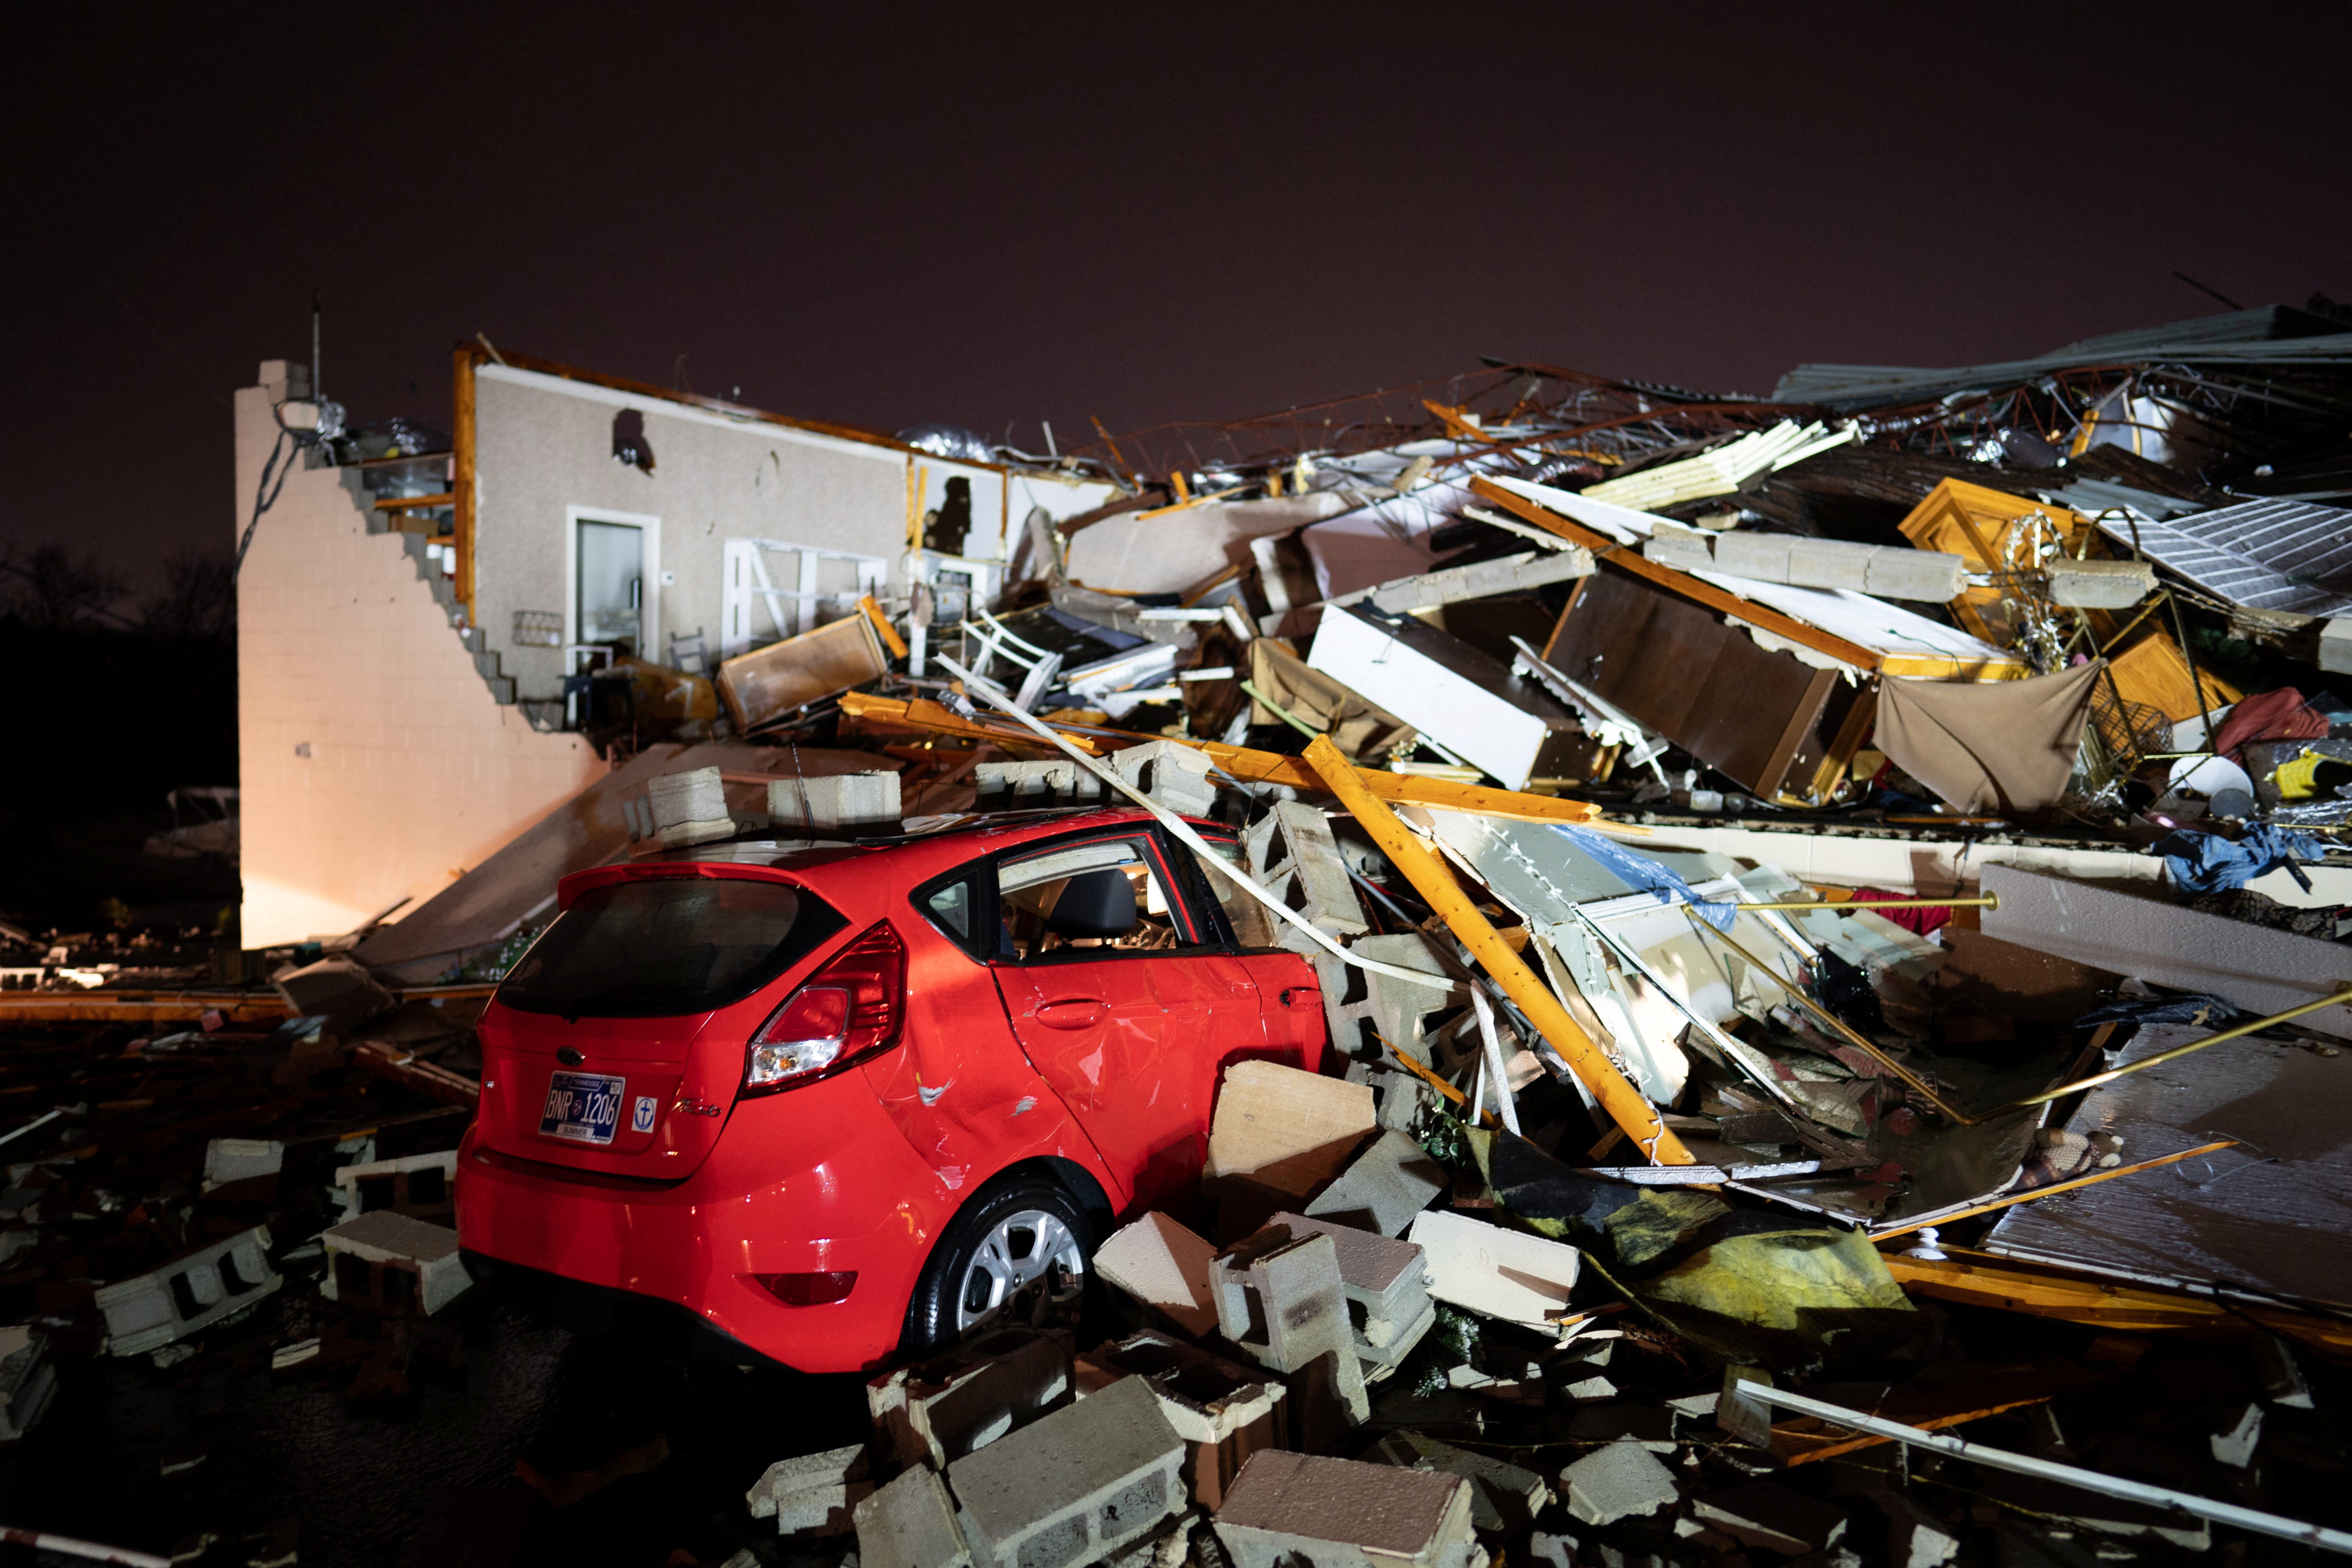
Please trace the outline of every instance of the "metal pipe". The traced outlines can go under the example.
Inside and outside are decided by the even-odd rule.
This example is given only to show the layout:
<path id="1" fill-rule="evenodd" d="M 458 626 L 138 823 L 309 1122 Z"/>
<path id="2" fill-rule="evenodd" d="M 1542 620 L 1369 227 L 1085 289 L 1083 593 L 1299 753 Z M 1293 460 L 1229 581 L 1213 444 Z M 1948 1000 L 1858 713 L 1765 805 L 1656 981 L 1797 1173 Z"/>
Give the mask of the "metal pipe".
<path id="1" fill-rule="evenodd" d="M 2258 1018 L 2121 1067 L 2015 1101 L 1989 1115 L 2038 1105 L 2080 1090 L 2087 1089 L 2230 1040 L 2239 1038 L 2333 1005 L 2352 1004 L 2352 983 L 2347 983 L 2326 996 L 2265 1017 Z"/>
<path id="2" fill-rule="evenodd" d="M 1723 1399 L 1734 1406 L 1746 1402 L 1774 1405 L 1853 1431 L 1929 1450 L 1983 1466 L 2049 1480 L 2096 1493 L 2341 1553 L 2352 1553 L 2352 1534 L 2221 1501 L 1980 1445 L 1878 1417 L 1748 1379 L 1727 1382 Z"/>
<path id="3" fill-rule="evenodd" d="M 1742 910 L 1797 911 L 1825 910 L 1841 914 L 1890 909 L 1948 908 L 1979 908 L 1997 911 L 2000 903 L 1997 892 L 1982 896 L 1836 901 L 1820 900 L 1761 901 L 1739 901 L 1738 907 Z"/>
<path id="4" fill-rule="evenodd" d="M 2208 1154 L 2235 1145 L 2236 1140 L 2223 1140 L 2126 1166 L 2105 1170 L 2021 1193 L 2008 1194 L 1998 1200 L 1950 1212 L 1939 1212 L 1927 1218 L 1888 1229 L 1872 1229 L 1869 1234 L 1874 1242 L 1902 1236 L 2062 1193 Z"/>
<path id="5" fill-rule="evenodd" d="M 0 1542 L 25 1545 L 37 1551 L 135 1568 L 172 1568 L 171 1558 L 75 1538 L 0 1525 Z"/>

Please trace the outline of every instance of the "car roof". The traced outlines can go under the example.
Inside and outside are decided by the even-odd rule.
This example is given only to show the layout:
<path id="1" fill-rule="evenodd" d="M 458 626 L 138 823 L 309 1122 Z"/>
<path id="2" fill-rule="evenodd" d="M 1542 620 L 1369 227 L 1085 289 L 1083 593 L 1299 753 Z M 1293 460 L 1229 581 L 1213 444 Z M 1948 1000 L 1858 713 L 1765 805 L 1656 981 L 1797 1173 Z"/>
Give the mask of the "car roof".
<path id="1" fill-rule="evenodd" d="M 782 836 L 770 828 L 647 855 L 627 864 L 672 867 L 689 864 L 759 865 L 782 868 L 844 858 L 846 853 L 872 853 L 936 844 L 957 837 L 982 836 L 1022 842 L 1055 832 L 1094 826 L 1127 826 L 1152 820 L 1150 814 L 1137 805 L 1119 805 L 951 814 L 907 819 L 907 825 L 878 825 L 866 828 L 820 829 L 812 834 Z M 1187 818 L 1195 825 L 1223 835 L 1232 834 L 1232 828 L 1207 819 Z M 972 853 L 992 853 L 1005 845 L 992 842 Z"/>

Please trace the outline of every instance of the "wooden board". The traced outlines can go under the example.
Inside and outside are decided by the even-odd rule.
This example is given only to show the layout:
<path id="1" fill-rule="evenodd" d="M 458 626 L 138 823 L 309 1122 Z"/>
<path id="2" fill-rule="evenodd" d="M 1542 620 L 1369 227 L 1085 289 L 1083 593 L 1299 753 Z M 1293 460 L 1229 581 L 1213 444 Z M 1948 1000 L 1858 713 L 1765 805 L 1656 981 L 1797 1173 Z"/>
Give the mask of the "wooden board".
<path id="1" fill-rule="evenodd" d="M 1813 668 L 1788 653 L 1761 648 L 1738 624 L 1728 624 L 1706 608 L 1641 579 L 1616 572 L 1613 559 L 1594 574 L 1557 626 L 1546 662 L 1766 800 L 1786 788 L 1801 793 L 1842 770 L 1862 733 L 1843 724 L 1859 694 L 1832 671 Z M 1846 746 L 1844 757 L 1832 755 L 1833 742 Z"/>

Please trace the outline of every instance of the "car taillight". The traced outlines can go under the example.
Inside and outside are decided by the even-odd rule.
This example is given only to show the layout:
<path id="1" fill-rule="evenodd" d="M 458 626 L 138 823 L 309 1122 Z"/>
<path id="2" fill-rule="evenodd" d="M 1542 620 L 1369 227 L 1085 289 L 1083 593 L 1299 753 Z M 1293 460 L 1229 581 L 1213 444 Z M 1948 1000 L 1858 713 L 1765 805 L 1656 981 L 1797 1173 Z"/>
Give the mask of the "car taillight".
<path id="1" fill-rule="evenodd" d="M 829 1304 L 846 1300 L 853 1290 L 857 1278 L 856 1271 L 831 1271 L 827 1272 L 754 1275 L 751 1277 L 782 1301 L 790 1306 L 809 1306 Z"/>
<path id="2" fill-rule="evenodd" d="M 753 1036 L 748 1052 L 743 1089 L 747 1094 L 767 1092 L 803 1081 L 895 1043 L 903 1016 L 904 947 L 893 928 L 885 921 L 863 934 L 795 990 Z"/>

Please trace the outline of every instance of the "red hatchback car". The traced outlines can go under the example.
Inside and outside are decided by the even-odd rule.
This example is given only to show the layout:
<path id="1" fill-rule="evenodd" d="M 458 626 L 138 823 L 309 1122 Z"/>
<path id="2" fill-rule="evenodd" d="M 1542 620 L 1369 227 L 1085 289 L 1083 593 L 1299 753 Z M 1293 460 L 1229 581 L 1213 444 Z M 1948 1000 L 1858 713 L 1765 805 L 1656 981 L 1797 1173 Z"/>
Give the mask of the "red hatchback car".
<path id="1" fill-rule="evenodd" d="M 732 1355 L 741 1347 L 804 1372 L 855 1372 L 949 1342 L 988 1321 L 1026 1286 L 1074 1298 L 1113 1218 L 1143 1212 L 1198 1180 L 1221 1074 L 1234 1061 L 1261 1058 L 1318 1070 L 1327 1040 L 1320 994 L 1307 963 L 1272 945 L 1265 913 L 1138 809 L 1005 815 L 932 834 L 829 843 L 732 840 L 564 878 L 558 917 L 509 973 L 482 1018 L 482 1102 L 461 1150 L 456 1194 L 461 1246 L 478 1276 L 608 1311 L 658 1302 L 684 1309 Z M 1197 825 L 1219 854 L 1239 855 L 1229 830 Z"/>

